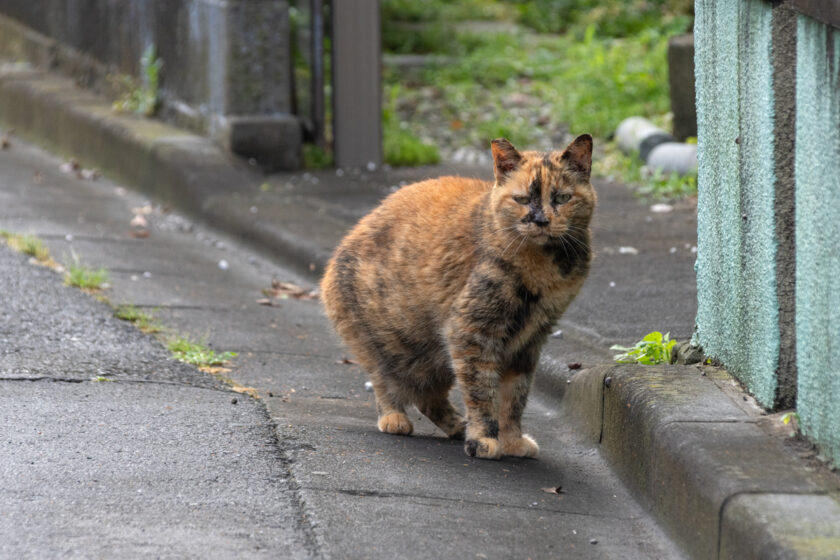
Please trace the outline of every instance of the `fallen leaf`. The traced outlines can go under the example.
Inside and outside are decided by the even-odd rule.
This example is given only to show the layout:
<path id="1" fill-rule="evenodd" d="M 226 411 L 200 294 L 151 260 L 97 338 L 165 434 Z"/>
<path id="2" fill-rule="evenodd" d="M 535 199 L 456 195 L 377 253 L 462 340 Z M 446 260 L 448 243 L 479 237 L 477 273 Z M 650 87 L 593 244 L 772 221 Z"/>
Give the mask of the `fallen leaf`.
<path id="1" fill-rule="evenodd" d="M 650 206 L 650 211 L 656 213 L 667 213 L 673 211 L 673 206 L 669 204 L 665 203 L 658 203 Z"/>
<path id="2" fill-rule="evenodd" d="M 130 236 L 136 238 L 146 238 L 150 235 L 148 230 L 146 229 L 132 229 L 130 232 Z"/>
<path id="3" fill-rule="evenodd" d="M 151 205 L 144 205 L 146 206 L 132 208 L 132 212 L 136 215 L 148 215 L 152 213 L 153 209 Z"/>
<path id="4" fill-rule="evenodd" d="M 574 362 L 572 363 L 568 363 L 567 366 L 569 370 L 576 370 L 581 368 L 582 364 L 578 362 Z"/>
<path id="5" fill-rule="evenodd" d="M 7 137 L 3 136 L 4 137 L 0 137 L 0 149 L 5 150 L 9 149 L 11 145 L 11 144 Z"/>
<path id="6" fill-rule="evenodd" d="M 77 177 L 84 180 L 97 180 L 101 176 L 100 172 L 96 169 L 82 169 L 77 173 Z"/>
<path id="7" fill-rule="evenodd" d="M 555 487 L 549 487 L 541 488 L 542 491 L 551 494 L 563 494 L 564 492 L 562 485 L 559 485 Z"/>
<path id="8" fill-rule="evenodd" d="M 261 298 L 263 299 L 258 299 L 257 302 L 259 305 L 270 306 L 278 306 L 279 308 L 279 304 L 274 303 L 272 299 L 266 298 Z"/>
<path id="9" fill-rule="evenodd" d="M 352 360 L 345 357 L 342 358 L 342 359 L 336 362 L 337 364 L 346 365 L 357 365 L 357 362 Z"/>
<path id="10" fill-rule="evenodd" d="M 314 300 L 320 297 L 318 289 L 310 290 L 289 282 L 283 282 L 273 279 L 271 288 L 263 291 L 264 295 L 270 298 L 279 299 L 286 299 L 290 298 L 302 300 Z"/>
<path id="11" fill-rule="evenodd" d="M 144 228 L 148 226 L 148 222 L 144 216 L 139 214 L 134 216 L 130 222 L 130 225 L 133 227 Z"/>

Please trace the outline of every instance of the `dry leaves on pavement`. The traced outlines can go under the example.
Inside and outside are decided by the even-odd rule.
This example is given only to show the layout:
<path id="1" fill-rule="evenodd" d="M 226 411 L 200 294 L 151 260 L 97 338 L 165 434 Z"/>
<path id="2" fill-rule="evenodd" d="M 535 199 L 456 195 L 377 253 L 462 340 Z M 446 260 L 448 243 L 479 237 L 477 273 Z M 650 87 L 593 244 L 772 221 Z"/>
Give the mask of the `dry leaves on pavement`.
<path id="1" fill-rule="evenodd" d="M 290 282 L 284 282 L 277 280 L 272 280 L 271 288 L 263 290 L 262 293 L 267 298 L 258 300 L 258 304 L 270 306 L 276 305 L 275 300 L 293 299 L 304 300 L 317 300 L 320 296 L 318 289 L 309 290 Z"/>

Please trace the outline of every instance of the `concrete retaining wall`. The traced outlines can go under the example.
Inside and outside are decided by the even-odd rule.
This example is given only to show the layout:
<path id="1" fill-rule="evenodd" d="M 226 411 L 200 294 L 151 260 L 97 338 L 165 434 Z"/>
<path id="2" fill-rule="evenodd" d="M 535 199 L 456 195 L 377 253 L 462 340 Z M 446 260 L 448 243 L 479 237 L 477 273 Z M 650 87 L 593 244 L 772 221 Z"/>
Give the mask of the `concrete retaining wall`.
<path id="1" fill-rule="evenodd" d="M 147 47 L 154 46 L 164 64 L 161 77 L 162 117 L 176 124 L 215 137 L 235 153 L 255 158 L 270 168 L 296 167 L 300 164 L 301 125 L 292 115 L 291 61 L 288 4 L 285 0 L 125 0 L 0 0 L 0 13 L 42 36 L 41 43 L 53 51 L 46 63 L 71 75 L 83 85 L 100 90 L 105 87 L 107 74 L 126 74 L 141 79 L 140 58 Z"/>
<path id="2" fill-rule="evenodd" d="M 696 0 L 695 33 L 698 128 L 698 312 L 695 339 L 708 356 L 721 360 L 767 408 L 798 408 L 804 432 L 813 437 L 836 461 L 840 461 L 840 376 L 836 376 L 836 349 L 840 347 L 840 206 L 840 80 L 840 31 L 803 13 L 796 2 Z"/>

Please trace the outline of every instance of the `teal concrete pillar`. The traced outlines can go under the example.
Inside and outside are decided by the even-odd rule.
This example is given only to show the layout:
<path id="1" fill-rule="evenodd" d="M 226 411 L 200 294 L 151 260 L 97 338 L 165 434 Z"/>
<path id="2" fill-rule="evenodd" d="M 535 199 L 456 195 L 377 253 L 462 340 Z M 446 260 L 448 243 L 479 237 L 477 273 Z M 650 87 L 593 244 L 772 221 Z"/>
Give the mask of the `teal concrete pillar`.
<path id="1" fill-rule="evenodd" d="M 803 432 L 819 443 L 825 453 L 840 463 L 840 31 L 800 14 L 797 18 L 796 83 L 796 143 L 795 166 L 796 192 L 796 331 L 799 383 L 797 406 Z"/>
<path id="2" fill-rule="evenodd" d="M 777 249 L 775 196 L 776 182 L 774 152 L 775 146 L 772 48 L 773 40 L 773 6 L 761 0 L 729 1 L 697 0 L 695 14 L 695 60 L 697 84 L 698 146 L 698 255 L 697 264 L 698 308 L 695 339 L 707 356 L 718 359 L 743 382 L 762 404 L 769 407 L 791 398 L 796 387 L 787 387 L 788 393 L 780 392 L 777 373 L 780 361 L 779 301 L 776 271 Z"/>

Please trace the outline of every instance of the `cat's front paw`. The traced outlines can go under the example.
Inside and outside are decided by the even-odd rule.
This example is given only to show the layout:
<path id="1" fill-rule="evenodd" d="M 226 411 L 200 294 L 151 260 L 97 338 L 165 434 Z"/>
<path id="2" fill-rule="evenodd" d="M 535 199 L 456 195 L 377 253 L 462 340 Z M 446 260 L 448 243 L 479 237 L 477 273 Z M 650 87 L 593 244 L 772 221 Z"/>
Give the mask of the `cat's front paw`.
<path id="1" fill-rule="evenodd" d="M 392 412 L 380 417 L 378 421 L 378 428 L 383 432 L 398 435 L 411 435 L 413 431 L 413 426 L 410 420 L 404 413 L 396 412 Z"/>
<path id="2" fill-rule="evenodd" d="M 535 458 L 539 452 L 539 446 L 533 438 L 526 434 L 520 437 L 511 439 L 503 439 L 502 444 L 502 450 L 503 454 L 509 456 Z"/>
<path id="3" fill-rule="evenodd" d="M 498 440 L 493 438 L 480 438 L 476 439 L 468 439 L 465 444 L 465 451 L 468 456 L 486 459 L 492 459 L 496 460 L 502 458 L 502 448 Z"/>

